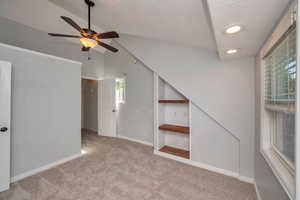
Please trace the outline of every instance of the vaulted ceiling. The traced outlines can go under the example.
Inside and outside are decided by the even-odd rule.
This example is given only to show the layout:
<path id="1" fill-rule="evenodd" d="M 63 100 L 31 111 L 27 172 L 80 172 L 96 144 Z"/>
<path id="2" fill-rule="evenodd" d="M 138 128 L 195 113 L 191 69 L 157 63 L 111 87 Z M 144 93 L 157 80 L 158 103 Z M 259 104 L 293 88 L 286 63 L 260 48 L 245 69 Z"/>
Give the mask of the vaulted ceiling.
<path id="1" fill-rule="evenodd" d="M 97 4 L 92 10 L 92 17 L 95 24 L 107 30 L 115 30 L 123 33 L 172 42 L 185 45 L 195 46 L 216 50 L 214 39 L 204 11 L 205 10 L 201 0 L 129 0 L 93 0 Z M 48 0 L 62 7 L 71 12 L 82 17 L 87 17 L 87 10 L 83 0 Z"/>
<path id="2" fill-rule="evenodd" d="M 106 31 L 115 30 L 119 32 L 188 46 L 200 47 L 210 50 L 217 51 L 222 59 L 250 56 L 256 55 L 256 54 L 278 21 L 280 17 L 291 1 L 292 0 L 180 0 L 94 0 L 96 5 L 92 10 L 92 23 L 96 31 Z M 46 32 L 75 33 L 73 29 L 67 26 L 63 21 L 59 19 L 60 15 L 70 16 L 82 26 L 86 25 L 87 13 L 87 8 L 83 0 L 27 0 L 25 1 L 15 0 L 0 1 L 0 15 L 10 19 Z M 241 24 L 245 29 L 236 35 L 230 36 L 224 34 L 225 27 L 232 24 Z M 229 48 L 236 48 L 240 50 L 239 53 L 233 56 L 229 56 L 224 53 Z M 99 48 L 103 53 L 105 49 Z"/>

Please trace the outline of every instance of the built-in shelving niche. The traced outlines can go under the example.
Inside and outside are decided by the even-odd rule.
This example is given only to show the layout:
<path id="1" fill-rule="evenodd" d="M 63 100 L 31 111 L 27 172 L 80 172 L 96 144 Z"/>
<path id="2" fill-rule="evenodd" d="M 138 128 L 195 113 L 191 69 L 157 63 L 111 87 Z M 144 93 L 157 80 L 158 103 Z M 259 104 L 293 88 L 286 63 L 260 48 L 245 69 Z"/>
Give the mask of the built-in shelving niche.
<path id="1" fill-rule="evenodd" d="M 189 100 L 169 84 L 165 81 L 156 75 L 154 77 L 155 84 L 154 87 L 155 91 L 155 95 L 154 101 L 156 113 L 155 118 L 155 141 L 155 149 L 158 151 L 176 156 L 187 159 L 191 158 L 190 157 L 190 124 L 189 115 L 190 105 Z"/>

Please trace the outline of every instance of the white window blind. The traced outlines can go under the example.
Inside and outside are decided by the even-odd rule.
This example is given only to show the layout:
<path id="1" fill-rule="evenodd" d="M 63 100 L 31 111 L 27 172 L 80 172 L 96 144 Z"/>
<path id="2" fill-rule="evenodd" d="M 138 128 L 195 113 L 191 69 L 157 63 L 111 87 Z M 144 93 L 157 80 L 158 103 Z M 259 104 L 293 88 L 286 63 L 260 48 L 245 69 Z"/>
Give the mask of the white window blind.
<path id="1" fill-rule="evenodd" d="M 265 108 L 268 112 L 271 144 L 271 148 L 278 153 L 282 160 L 284 160 L 292 173 L 294 172 L 295 151 L 295 113 L 296 91 L 296 69 L 297 65 L 296 54 L 296 26 L 294 23 L 275 44 L 264 58 L 265 64 Z"/>
<path id="2" fill-rule="evenodd" d="M 284 112 L 291 113 L 295 113 L 296 84 L 296 31 L 294 24 L 274 46 L 267 55 L 264 59 L 266 68 L 265 69 L 265 108 L 271 110 Z"/>

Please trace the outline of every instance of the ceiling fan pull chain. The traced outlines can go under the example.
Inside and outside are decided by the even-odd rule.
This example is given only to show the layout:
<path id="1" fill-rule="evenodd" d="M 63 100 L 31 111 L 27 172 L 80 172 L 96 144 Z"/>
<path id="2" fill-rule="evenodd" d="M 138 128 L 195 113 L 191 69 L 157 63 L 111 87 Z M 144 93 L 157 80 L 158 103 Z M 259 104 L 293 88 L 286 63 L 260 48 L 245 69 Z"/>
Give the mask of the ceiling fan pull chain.
<path id="1" fill-rule="evenodd" d="M 88 51 L 88 60 L 91 60 L 90 53 L 90 51 Z"/>

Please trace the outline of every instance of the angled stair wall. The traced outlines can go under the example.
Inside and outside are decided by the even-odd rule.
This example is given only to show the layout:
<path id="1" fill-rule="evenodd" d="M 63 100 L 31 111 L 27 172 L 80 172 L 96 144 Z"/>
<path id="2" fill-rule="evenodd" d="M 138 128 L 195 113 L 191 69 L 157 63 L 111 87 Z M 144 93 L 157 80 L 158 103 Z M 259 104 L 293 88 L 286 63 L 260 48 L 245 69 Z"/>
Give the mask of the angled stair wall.
<path id="1" fill-rule="evenodd" d="M 203 127 L 208 127 L 206 123 L 210 123 L 211 133 L 217 133 L 216 129 L 223 132 L 239 141 L 240 150 L 230 150 L 238 156 L 239 168 L 237 172 L 242 176 L 253 177 L 254 128 L 254 58 L 249 58 L 239 59 L 232 61 L 220 61 L 215 52 L 199 48 L 185 47 L 154 40 L 127 35 L 121 35 L 118 43 L 128 50 L 131 54 L 142 62 L 185 96 L 193 102 L 194 115 L 203 120 L 198 123 L 203 124 Z M 217 163 L 217 158 L 210 162 L 213 164 Z M 200 159 L 206 161 L 210 159 L 204 159 L 202 155 Z M 215 158 L 217 155 L 219 151 L 215 150 Z M 208 130 L 202 129 L 202 132 Z"/>

